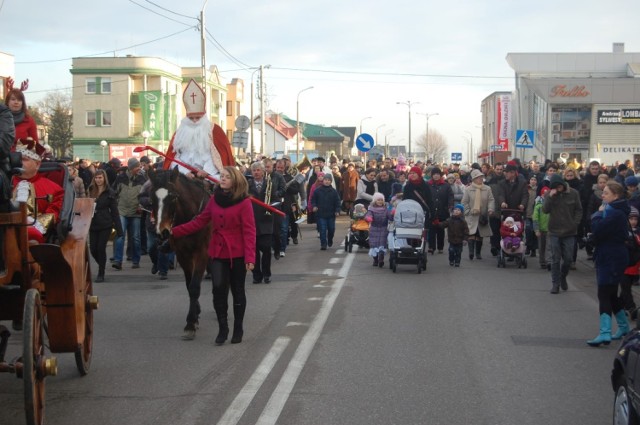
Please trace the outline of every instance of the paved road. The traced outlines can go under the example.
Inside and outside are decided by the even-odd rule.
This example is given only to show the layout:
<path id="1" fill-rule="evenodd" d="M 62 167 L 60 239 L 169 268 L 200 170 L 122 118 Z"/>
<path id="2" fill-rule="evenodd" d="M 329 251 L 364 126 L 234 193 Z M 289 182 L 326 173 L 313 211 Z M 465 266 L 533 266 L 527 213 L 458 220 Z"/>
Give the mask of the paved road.
<path id="1" fill-rule="evenodd" d="M 349 254 L 339 247 L 322 252 L 312 227 L 305 226 L 303 242 L 289 250 L 286 257 L 274 263 L 273 284 L 247 285 L 249 303 L 243 344 L 213 346 L 217 326 L 211 305 L 210 283 L 204 284 L 202 326 L 195 341 L 180 341 L 187 305 L 184 283 L 175 270 L 165 282 L 150 274 L 146 256 L 141 269 L 108 273 L 106 283 L 95 285 L 102 304 L 96 314 L 93 366 L 89 376 L 79 378 L 71 355 L 59 355 L 59 376 L 47 380 L 47 424 L 292 424 L 609 424 L 613 396 L 608 377 L 616 347 L 592 349 L 583 342 L 597 333 L 597 308 L 592 267 L 582 260 L 569 277 L 569 291 L 556 296 L 549 295 L 549 275 L 531 262 L 528 270 L 498 269 L 485 246 L 485 260 L 471 262 L 465 257 L 459 269 L 450 268 L 445 254 L 430 256 L 427 273 L 417 275 L 413 266 L 399 266 L 398 273 L 372 267 L 368 256 L 362 251 Z M 8 375 L 0 376 L 0 424 L 23 424 L 20 381 Z M 338 235 L 345 235 L 346 219 L 339 219 Z M 14 340 L 9 351 L 18 352 L 21 346 Z"/>

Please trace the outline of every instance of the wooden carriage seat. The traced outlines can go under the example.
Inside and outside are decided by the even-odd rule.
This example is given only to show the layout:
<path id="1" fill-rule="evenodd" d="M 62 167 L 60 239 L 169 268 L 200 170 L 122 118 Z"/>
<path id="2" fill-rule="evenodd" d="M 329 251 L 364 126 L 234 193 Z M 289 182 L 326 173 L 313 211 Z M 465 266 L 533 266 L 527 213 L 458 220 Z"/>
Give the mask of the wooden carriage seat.
<path id="1" fill-rule="evenodd" d="M 46 177 L 61 186 L 64 191 L 63 203 L 56 229 L 51 236 L 54 242 L 59 244 L 65 239 L 73 226 L 75 191 L 72 183 L 69 179 L 67 166 L 62 162 L 43 161 L 39 169 L 38 173 Z"/>

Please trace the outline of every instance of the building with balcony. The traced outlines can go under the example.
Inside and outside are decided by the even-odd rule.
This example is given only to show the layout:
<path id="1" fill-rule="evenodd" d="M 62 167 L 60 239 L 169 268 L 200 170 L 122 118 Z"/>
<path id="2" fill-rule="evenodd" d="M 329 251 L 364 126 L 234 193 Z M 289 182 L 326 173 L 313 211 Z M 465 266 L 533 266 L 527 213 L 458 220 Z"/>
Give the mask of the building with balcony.
<path id="1" fill-rule="evenodd" d="M 182 102 L 183 89 L 192 77 L 201 84 L 201 67 L 181 67 L 156 57 L 114 57 L 73 58 L 71 71 L 73 82 L 72 100 L 73 110 L 73 153 L 75 158 L 87 158 L 95 160 L 105 160 L 112 157 L 123 159 L 144 154 L 132 152 L 137 145 L 148 144 L 164 152 L 181 119 L 186 115 Z M 226 128 L 226 86 L 222 84 L 216 66 L 211 66 L 207 73 L 207 110 L 211 121 Z M 103 140 L 107 142 L 105 147 L 100 146 Z"/>

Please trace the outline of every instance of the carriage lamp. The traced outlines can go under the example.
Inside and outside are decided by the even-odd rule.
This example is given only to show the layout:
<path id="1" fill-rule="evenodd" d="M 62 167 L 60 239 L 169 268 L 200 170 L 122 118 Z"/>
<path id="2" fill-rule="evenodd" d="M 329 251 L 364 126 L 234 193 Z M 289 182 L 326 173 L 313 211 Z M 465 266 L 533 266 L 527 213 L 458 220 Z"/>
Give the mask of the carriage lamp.
<path id="1" fill-rule="evenodd" d="M 57 358 L 55 357 L 49 357 L 51 358 L 46 358 L 44 361 L 44 368 L 45 376 L 56 376 L 58 371 L 57 368 Z"/>
<path id="2" fill-rule="evenodd" d="M 97 310 L 99 307 L 99 301 L 98 296 L 93 295 L 93 296 L 88 297 L 88 301 L 89 307 L 93 310 Z"/>

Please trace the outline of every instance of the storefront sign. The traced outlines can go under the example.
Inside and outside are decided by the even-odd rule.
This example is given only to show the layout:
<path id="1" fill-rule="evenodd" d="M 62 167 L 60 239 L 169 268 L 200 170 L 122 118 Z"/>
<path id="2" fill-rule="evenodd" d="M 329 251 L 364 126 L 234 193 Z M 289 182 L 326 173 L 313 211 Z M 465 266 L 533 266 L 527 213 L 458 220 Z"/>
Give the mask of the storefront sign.
<path id="1" fill-rule="evenodd" d="M 552 87 L 550 93 L 550 98 L 557 97 L 586 97 L 591 95 L 590 91 L 586 90 L 586 86 L 582 85 L 581 87 L 577 85 L 570 89 L 565 85 L 557 85 Z"/>
<path id="2" fill-rule="evenodd" d="M 640 146 L 601 146 L 601 151 L 604 153 L 611 153 L 620 154 L 625 153 L 636 154 L 640 154 Z"/>
<path id="3" fill-rule="evenodd" d="M 622 109 L 618 110 L 601 110 L 597 111 L 597 123 L 606 125 L 611 124 L 640 124 L 640 109 Z"/>
<path id="4" fill-rule="evenodd" d="M 497 141 L 501 148 L 500 150 L 507 151 L 509 148 L 509 139 L 511 135 L 511 95 L 502 95 L 497 98 Z"/>

